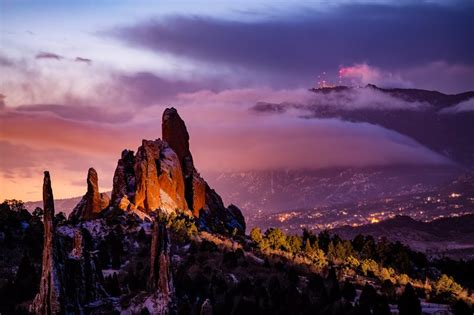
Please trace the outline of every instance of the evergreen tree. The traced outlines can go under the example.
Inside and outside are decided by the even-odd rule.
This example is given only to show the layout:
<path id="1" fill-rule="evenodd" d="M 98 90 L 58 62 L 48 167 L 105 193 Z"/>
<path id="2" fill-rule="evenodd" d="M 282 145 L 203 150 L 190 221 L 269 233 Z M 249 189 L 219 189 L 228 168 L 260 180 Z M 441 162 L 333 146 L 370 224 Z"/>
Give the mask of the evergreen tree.
<path id="1" fill-rule="evenodd" d="M 356 290 L 355 286 L 349 281 L 347 279 L 344 283 L 342 290 L 342 296 L 348 301 L 353 302 L 356 296 Z"/>
<path id="2" fill-rule="evenodd" d="M 399 300 L 398 304 L 399 314 L 402 315 L 417 315 L 421 314 L 421 306 L 420 301 L 418 298 L 414 289 L 410 283 L 408 283 L 405 287 L 405 289 Z"/>

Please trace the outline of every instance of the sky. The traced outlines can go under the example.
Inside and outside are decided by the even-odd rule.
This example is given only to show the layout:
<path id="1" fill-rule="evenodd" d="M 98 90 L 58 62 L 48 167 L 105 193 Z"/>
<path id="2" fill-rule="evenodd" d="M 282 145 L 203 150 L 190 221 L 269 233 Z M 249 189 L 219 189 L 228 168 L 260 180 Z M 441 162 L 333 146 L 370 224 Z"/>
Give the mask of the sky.
<path id="1" fill-rule="evenodd" d="M 336 84 L 363 85 L 370 83 L 385 87 L 412 87 L 456 93 L 474 89 L 474 8 L 472 1 L 198 1 L 76 1 L 0 0 L 0 199 L 9 198 L 36 200 L 41 198 L 41 178 L 43 170 L 50 169 L 56 199 L 81 195 L 85 192 L 87 168 L 94 167 L 98 172 L 101 191 L 110 190 L 114 170 L 121 151 L 126 148 L 136 150 L 142 139 L 161 138 L 161 115 L 164 108 L 174 106 L 186 122 L 191 136 L 191 147 L 197 167 L 201 172 L 299 168 L 350 167 L 398 164 L 441 164 L 450 162 L 405 136 L 375 125 L 347 122 L 336 119 L 302 119 L 297 111 L 283 115 L 259 114 L 249 109 L 259 102 L 314 102 L 314 95 L 307 90 L 323 80 Z M 379 94 L 364 95 L 344 107 L 386 104 L 381 110 L 412 106 Z M 459 110 L 473 110 L 471 105 L 462 104 Z"/>

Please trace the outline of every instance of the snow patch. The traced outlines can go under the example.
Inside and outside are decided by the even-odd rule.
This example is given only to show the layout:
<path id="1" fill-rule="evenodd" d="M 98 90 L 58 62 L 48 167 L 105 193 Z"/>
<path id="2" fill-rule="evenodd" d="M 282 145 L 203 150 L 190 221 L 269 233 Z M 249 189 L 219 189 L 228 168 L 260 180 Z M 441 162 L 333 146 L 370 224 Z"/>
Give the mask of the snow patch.
<path id="1" fill-rule="evenodd" d="M 164 190 L 160 189 L 161 209 L 162 210 L 167 214 L 169 214 L 175 212 L 177 208 L 177 204 L 176 203 Z"/>

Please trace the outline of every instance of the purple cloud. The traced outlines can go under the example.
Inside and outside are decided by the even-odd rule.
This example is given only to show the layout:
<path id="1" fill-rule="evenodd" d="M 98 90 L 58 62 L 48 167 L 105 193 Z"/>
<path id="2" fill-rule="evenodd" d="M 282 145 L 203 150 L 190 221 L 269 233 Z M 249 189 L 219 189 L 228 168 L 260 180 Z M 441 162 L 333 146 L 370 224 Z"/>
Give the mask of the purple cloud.
<path id="1" fill-rule="evenodd" d="M 107 109 L 91 106 L 50 104 L 29 104 L 16 107 L 15 109 L 19 111 L 30 112 L 49 112 L 66 119 L 78 121 L 87 121 L 109 123 L 123 123 L 132 119 L 134 115 L 124 112 L 114 112 Z"/>
<path id="2" fill-rule="evenodd" d="M 190 81 L 166 79 L 149 72 L 140 72 L 128 75 L 122 74 L 115 77 L 113 84 L 115 87 L 120 89 L 133 104 L 141 106 L 148 106 L 156 104 L 163 101 L 168 101 L 180 93 L 189 93 L 205 89 L 206 90 L 223 90 L 224 82 L 217 82 L 212 79 L 203 79 L 200 81 L 194 80 Z"/>
<path id="3" fill-rule="evenodd" d="M 60 55 L 49 52 L 40 52 L 34 57 L 37 59 L 49 59 L 60 60 L 65 58 L 61 56 Z"/>
<path id="4" fill-rule="evenodd" d="M 458 7 L 433 4 L 399 5 L 395 6 L 359 4 L 357 5 L 342 5 L 324 13 L 308 10 L 304 13 L 284 19 L 259 20 L 254 22 L 232 21 L 200 17 L 174 17 L 162 20 L 153 20 L 126 27 L 122 27 L 111 31 L 112 35 L 133 45 L 140 46 L 153 51 L 168 53 L 210 63 L 235 66 L 254 71 L 272 78 L 272 83 L 279 86 L 300 85 L 307 85 L 313 82 L 317 74 L 323 71 L 336 71 L 342 65 L 349 65 L 365 62 L 390 71 L 442 61 L 452 64 L 474 64 L 474 42 L 470 39 L 474 38 L 474 5 L 464 4 Z"/>
<path id="5" fill-rule="evenodd" d="M 85 63 L 90 65 L 92 62 L 92 60 L 87 58 L 77 57 L 76 57 L 74 61 L 76 62 L 80 62 Z"/>

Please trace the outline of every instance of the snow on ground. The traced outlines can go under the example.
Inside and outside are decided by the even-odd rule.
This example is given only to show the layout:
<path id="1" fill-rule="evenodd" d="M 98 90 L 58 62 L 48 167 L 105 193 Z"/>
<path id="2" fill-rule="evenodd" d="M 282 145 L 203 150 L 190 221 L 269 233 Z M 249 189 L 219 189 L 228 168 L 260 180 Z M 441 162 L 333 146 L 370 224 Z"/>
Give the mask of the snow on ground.
<path id="1" fill-rule="evenodd" d="M 59 226 L 56 230 L 60 235 L 68 237 L 73 238 L 76 230 L 77 230 L 77 228 L 69 225 L 61 225 L 63 226 Z"/>
<path id="2" fill-rule="evenodd" d="M 86 221 L 82 223 L 81 222 L 81 226 L 86 229 L 87 229 L 90 234 L 95 238 L 104 238 L 108 233 L 107 228 L 106 230 L 106 225 L 103 219 L 97 219 L 95 220 Z"/>

